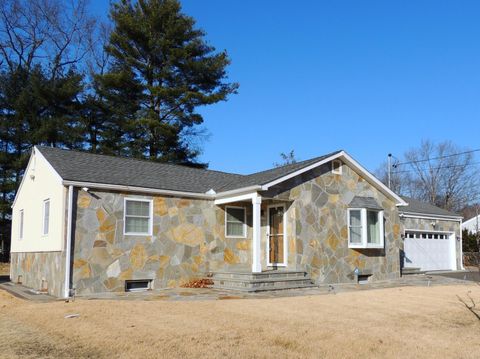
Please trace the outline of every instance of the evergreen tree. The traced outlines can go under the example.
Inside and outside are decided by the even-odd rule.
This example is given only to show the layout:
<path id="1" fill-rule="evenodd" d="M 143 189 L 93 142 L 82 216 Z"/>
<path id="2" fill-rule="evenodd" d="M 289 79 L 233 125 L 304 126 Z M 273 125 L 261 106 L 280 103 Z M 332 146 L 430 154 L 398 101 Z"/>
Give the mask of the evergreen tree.
<path id="1" fill-rule="evenodd" d="M 236 92 L 238 84 L 225 82 L 226 76 L 225 69 L 230 62 L 226 52 L 216 53 L 215 48 L 207 44 L 204 39 L 205 33 L 195 27 L 194 19 L 182 13 L 178 0 L 140 0 L 136 2 L 123 0 L 112 5 L 111 15 L 114 27 L 106 50 L 113 58 L 114 66 L 103 83 L 106 90 L 118 91 L 119 87 L 126 91 L 130 87 L 131 100 L 136 100 L 129 105 L 138 109 L 132 119 L 130 109 L 124 112 L 127 143 L 134 144 L 129 150 L 134 156 L 144 156 L 153 160 L 190 164 L 194 164 L 199 152 L 189 144 L 188 137 L 197 135 L 197 126 L 203 122 L 203 117 L 197 111 L 198 107 L 213 104 L 227 99 L 228 95 Z M 113 108 L 120 108 L 125 99 L 119 98 L 119 102 L 113 102 Z M 115 84 L 109 83 L 108 79 L 115 79 Z"/>

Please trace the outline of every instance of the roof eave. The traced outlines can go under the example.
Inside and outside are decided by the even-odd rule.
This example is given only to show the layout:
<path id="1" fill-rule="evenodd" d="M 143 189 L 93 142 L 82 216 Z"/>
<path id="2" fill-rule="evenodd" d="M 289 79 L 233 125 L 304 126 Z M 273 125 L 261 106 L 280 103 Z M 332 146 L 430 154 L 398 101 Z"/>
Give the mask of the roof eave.
<path id="1" fill-rule="evenodd" d="M 134 192 L 141 193 L 160 194 L 173 196 L 194 198 L 203 199 L 208 199 L 213 200 L 215 197 L 215 195 L 204 193 L 193 192 L 179 191 L 164 189 L 158 189 L 152 188 L 122 185 L 100 183 L 64 180 L 62 184 L 66 186 L 85 187 L 90 188 L 111 190 L 120 191 Z"/>
<path id="2" fill-rule="evenodd" d="M 417 212 L 401 211 L 401 215 L 405 217 L 434 217 L 440 219 L 460 220 L 464 220 L 462 216 L 447 215 L 443 215 L 430 213 L 421 212 Z"/>

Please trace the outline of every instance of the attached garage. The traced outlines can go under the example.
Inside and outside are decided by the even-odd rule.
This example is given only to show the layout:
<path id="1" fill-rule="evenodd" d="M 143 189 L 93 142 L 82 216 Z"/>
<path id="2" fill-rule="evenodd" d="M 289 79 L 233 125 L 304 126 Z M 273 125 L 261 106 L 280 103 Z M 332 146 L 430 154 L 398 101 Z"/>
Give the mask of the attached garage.
<path id="1" fill-rule="evenodd" d="M 450 212 L 438 207 L 410 198 L 402 197 L 408 205 L 399 208 L 400 215 L 403 226 L 403 251 L 401 256 L 403 259 L 403 270 L 417 269 L 421 271 L 454 270 L 463 270 L 462 251 L 462 238 L 461 227 L 462 217 L 455 213 Z"/>
<path id="2" fill-rule="evenodd" d="M 455 233 L 437 232 L 406 231 L 404 243 L 404 267 L 419 268 L 423 271 L 446 270 L 453 270 L 457 269 L 456 262 Z"/>

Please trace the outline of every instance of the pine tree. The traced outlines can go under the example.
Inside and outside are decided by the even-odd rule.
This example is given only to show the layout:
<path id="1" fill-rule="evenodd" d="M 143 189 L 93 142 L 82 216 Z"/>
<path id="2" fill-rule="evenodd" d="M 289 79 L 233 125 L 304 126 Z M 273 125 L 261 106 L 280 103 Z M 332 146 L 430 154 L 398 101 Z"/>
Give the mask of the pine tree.
<path id="1" fill-rule="evenodd" d="M 129 143 L 133 143 L 135 147 L 129 149 L 133 155 L 146 157 L 155 160 L 189 164 L 194 164 L 199 153 L 189 142 L 187 137 L 198 135 L 197 128 L 203 121 L 202 115 L 197 112 L 198 107 L 212 104 L 226 100 L 229 94 L 236 93 L 238 85 L 234 83 L 227 83 L 225 70 L 230 61 L 225 51 L 218 53 L 204 39 L 205 33 L 195 27 L 194 19 L 182 13 L 178 0 L 140 0 L 136 2 L 123 0 L 112 5 L 111 15 L 114 25 L 106 51 L 113 57 L 114 67 L 106 76 L 118 80 L 110 90 L 131 88 L 131 96 L 136 102 L 129 105 L 138 108 L 133 119 L 127 117 L 123 127 L 128 130 L 126 135 Z M 108 90 L 109 82 L 104 80 L 105 90 Z M 118 108 L 123 98 L 112 107 Z"/>

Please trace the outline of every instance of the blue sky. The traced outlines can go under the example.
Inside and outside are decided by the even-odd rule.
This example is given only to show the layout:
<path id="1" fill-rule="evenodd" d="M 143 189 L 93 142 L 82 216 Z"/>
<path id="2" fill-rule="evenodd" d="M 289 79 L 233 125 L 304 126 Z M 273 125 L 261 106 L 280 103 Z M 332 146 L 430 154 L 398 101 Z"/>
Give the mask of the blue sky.
<path id="1" fill-rule="evenodd" d="M 343 148 L 370 170 L 375 170 L 390 152 L 399 157 L 405 150 L 418 145 L 423 138 L 437 141 L 450 140 L 464 147 L 480 148 L 480 1 L 399 1 L 326 1 L 304 0 L 295 1 L 271 0 L 183 0 L 184 12 L 194 17 L 198 25 L 207 32 L 207 41 L 220 50 L 227 50 L 232 60 L 228 73 L 231 80 L 240 83 L 239 93 L 227 101 L 201 110 L 210 136 L 203 146 L 204 152 L 201 159 L 209 163 L 212 169 L 243 173 L 248 173 L 268 168 L 279 159 L 279 154 L 294 149 L 298 159 L 306 159 Z M 108 1 L 95 0 L 91 9 L 100 16 L 107 16 Z"/>

